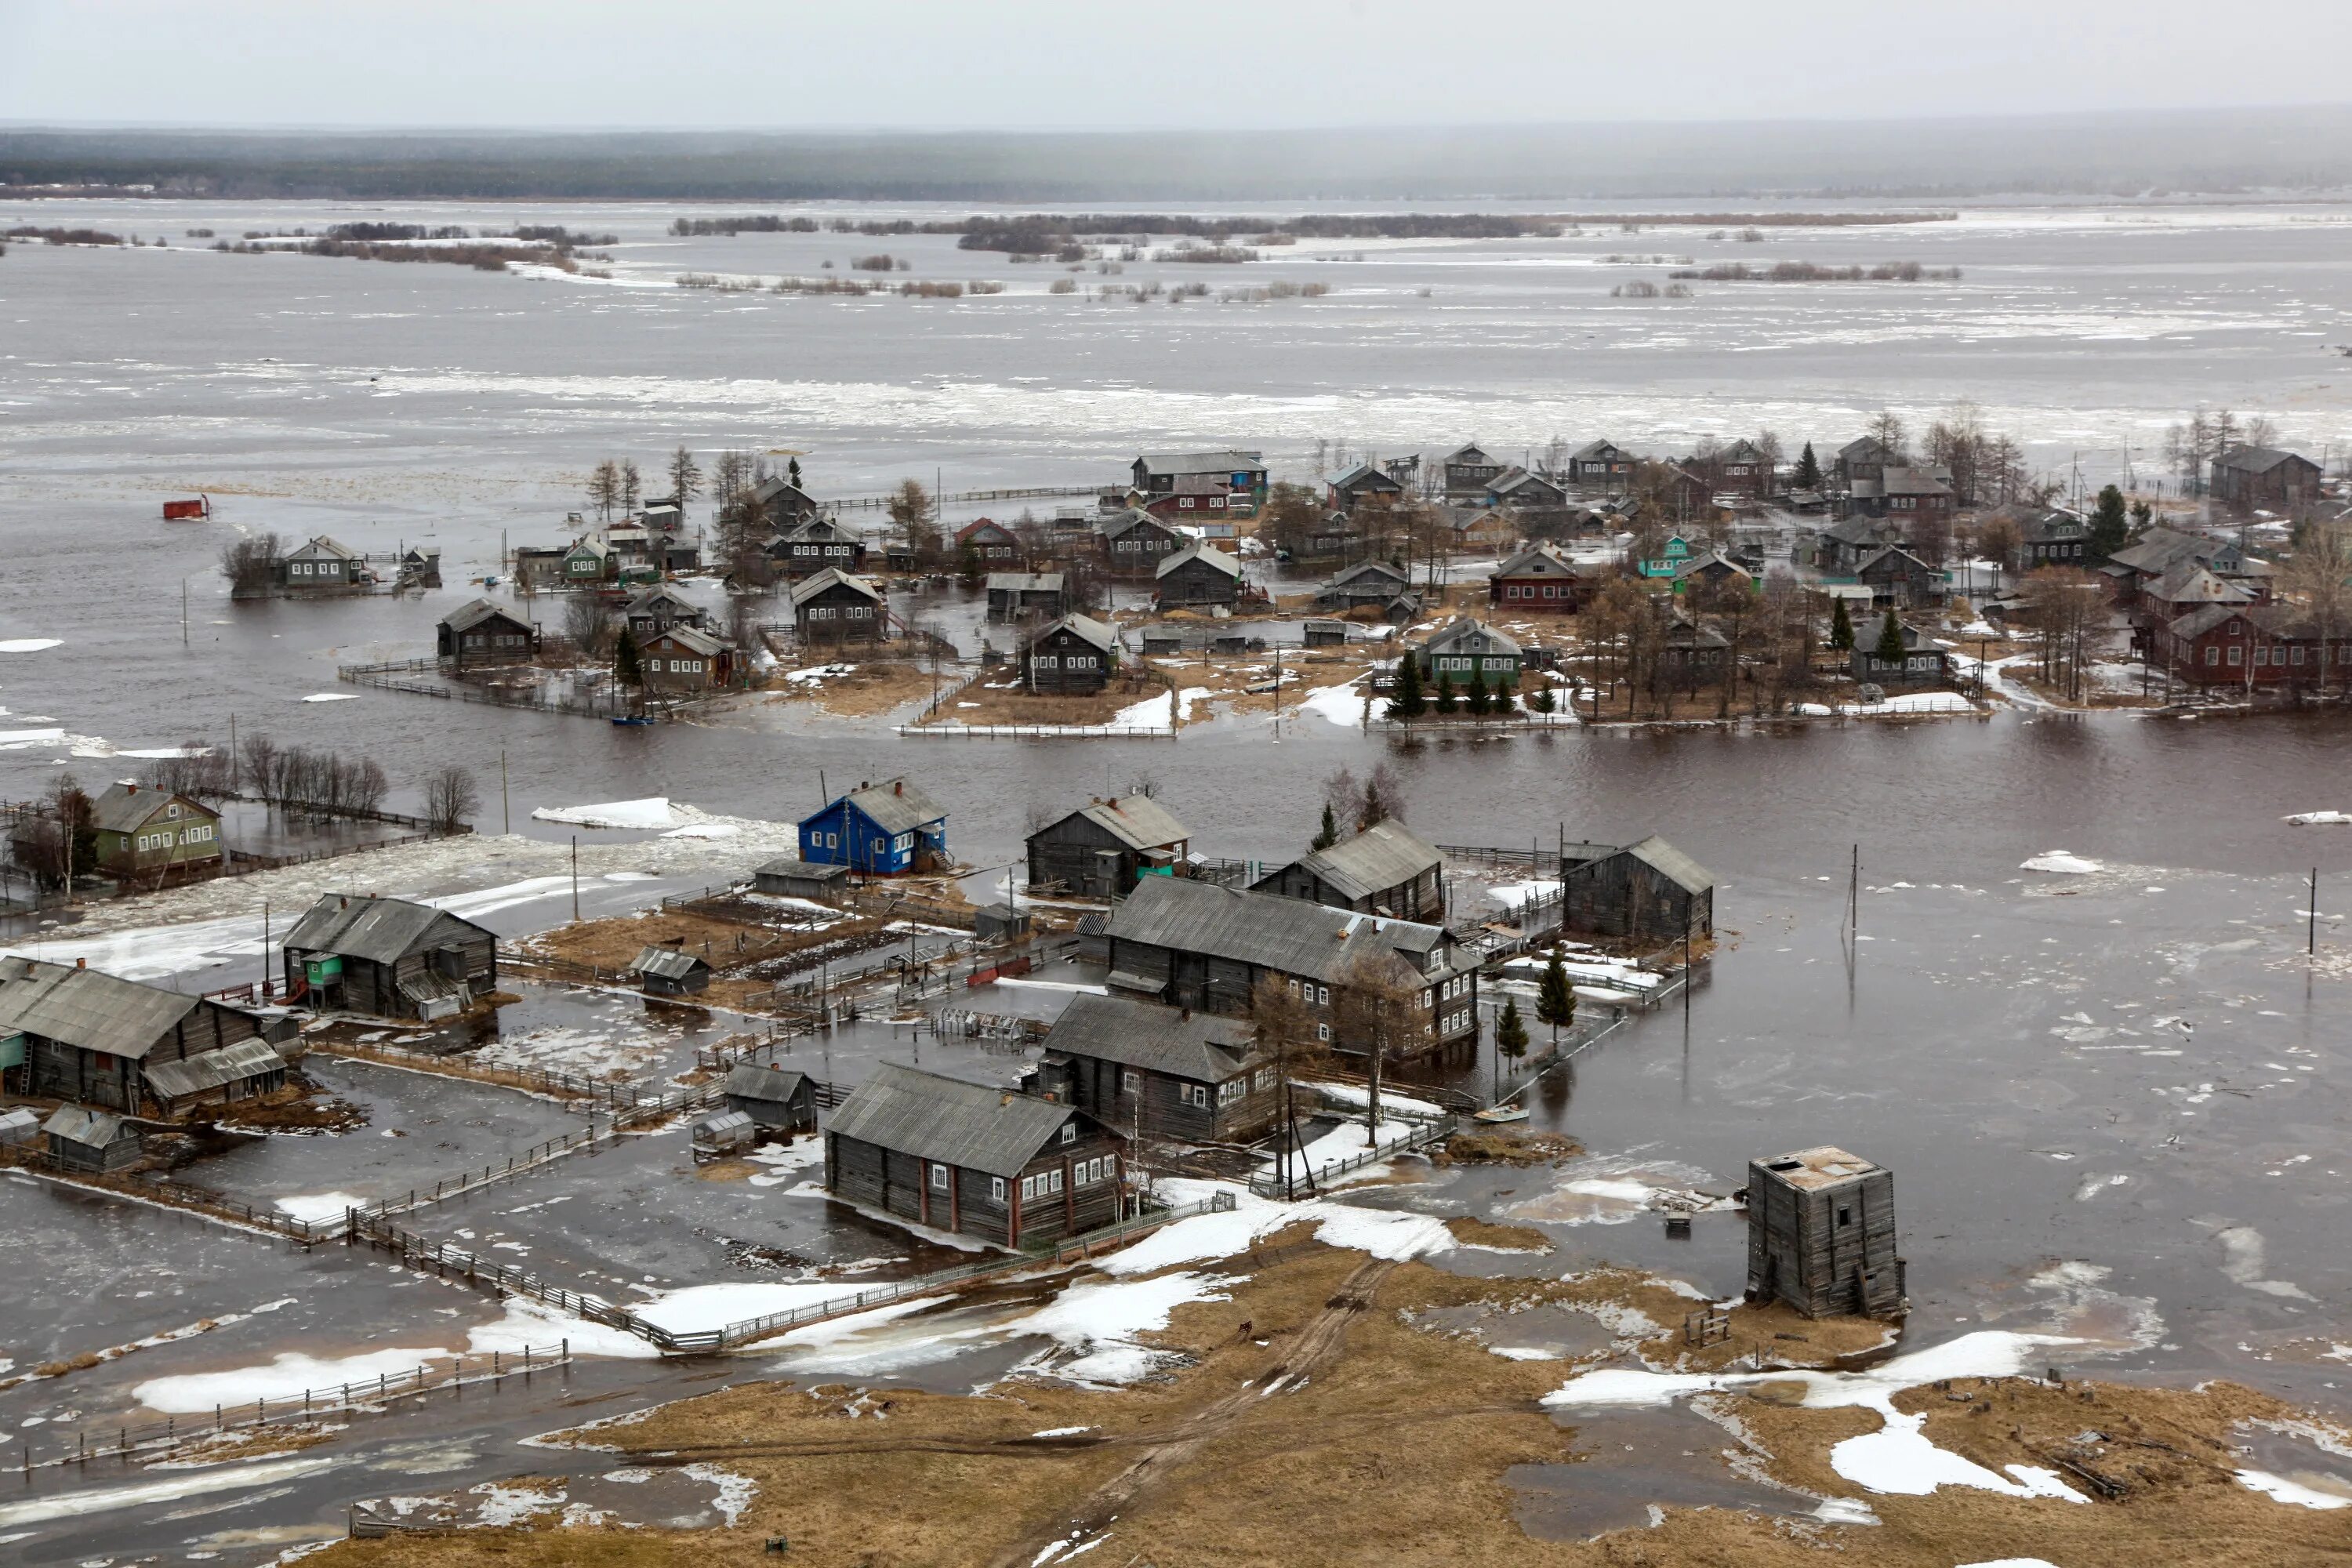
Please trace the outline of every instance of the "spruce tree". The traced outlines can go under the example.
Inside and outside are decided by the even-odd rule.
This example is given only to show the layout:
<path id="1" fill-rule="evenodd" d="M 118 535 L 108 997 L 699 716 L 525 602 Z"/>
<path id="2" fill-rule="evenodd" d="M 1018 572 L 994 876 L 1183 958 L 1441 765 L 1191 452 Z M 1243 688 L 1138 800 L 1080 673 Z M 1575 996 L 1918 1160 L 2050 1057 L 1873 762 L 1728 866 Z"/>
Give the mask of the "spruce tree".
<path id="1" fill-rule="evenodd" d="M 2117 487 L 2111 484 L 2101 489 L 2089 526 L 2086 554 L 2092 559 L 2105 560 L 2125 548 L 2129 539 L 2129 524 L 2125 499 Z"/>
<path id="2" fill-rule="evenodd" d="M 1853 626 L 1844 600 L 1842 596 L 1834 602 L 1830 639 L 1831 647 L 1840 654 L 1850 652 L 1854 645 Z"/>
<path id="3" fill-rule="evenodd" d="M 1882 624 L 1874 654 L 1881 664 L 1901 665 L 1907 650 L 1895 613 L 1890 606 Z"/>
<path id="4" fill-rule="evenodd" d="M 640 655 L 632 632 L 625 623 L 614 647 L 614 671 L 616 679 L 623 685 L 634 687 L 641 684 L 643 674 Z"/>
<path id="5" fill-rule="evenodd" d="M 1497 1018 L 1495 1032 L 1496 1047 L 1501 1055 L 1516 1061 L 1526 1055 L 1528 1047 L 1528 1032 L 1517 1008 L 1516 997 L 1507 998 L 1505 1005 Z"/>
<path id="6" fill-rule="evenodd" d="M 1438 679 L 1433 706 L 1435 711 L 1443 715 L 1450 715 L 1457 710 L 1456 694 L 1450 677 L 1441 671 Z"/>
<path id="7" fill-rule="evenodd" d="M 1310 848 L 1315 851 L 1324 850 L 1338 841 L 1339 832 L 1332 805 L 1328 800 L 1323 806 L 1319 828 L 1310 842 Z"/>
<path id="8" fill-rule="evenodd" d="M 788 460 L 787 480 L 795 489 L 802 487 L 802 469 L 796 458 Z"/>
<path id="9" fill-rule="evenodd" d="M 1799 459 L 1792 475 L 1792 487 L 1798 489 L 1818 489 L 1822 484 L 1822 473 L 1809 440 L 1803 447 Z"/>
<path id="10" fill-rule="evenodd" d="M 1551 1026 L 1556 1046 L 1559 1028 L 1572 1025 L 1575 1014 L 1575 998 L 1559 951 L 1555 948 L 1550 953 L 1539 984 L 1537 1004 L 1537 1018 Z"/>
<path id="11" fill-rule="evenodd" d="M 1418 658 L 1408 649 L 1400 660 L 1389 706 L 1389 716 L 1393 719 L 1407 720 L 1418 718 L 1427 710 L 1427 705 Z"/>
<path id="12" fill-rule="evenodd" d="M 1528 699 L 1528 705 L 1532 711 L 1549 716 L 1556 710 L 1557 701 L 1551 686 L 1548 681 L 1537 689 Z"/>
<path id="13" fill-rule="evenodd" d="M 1465 706 L 1467 712 L 1474 716 L 1485 716 L 1490 709 L 1488 690 L 1482 673 L 1474 668 L 1465 693 Z"/>

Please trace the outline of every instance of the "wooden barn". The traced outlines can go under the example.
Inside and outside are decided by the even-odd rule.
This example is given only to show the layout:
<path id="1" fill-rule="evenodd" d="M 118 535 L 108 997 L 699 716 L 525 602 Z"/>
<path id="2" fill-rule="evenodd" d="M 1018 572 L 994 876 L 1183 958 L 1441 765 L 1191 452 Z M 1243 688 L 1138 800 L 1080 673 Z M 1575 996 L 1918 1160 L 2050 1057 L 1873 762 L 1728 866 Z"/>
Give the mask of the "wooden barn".
<path id="1" fill-rule="evenodd" d="M 498 987 L 496 937 L 488 929 L 427 905 L 394 898 L 331 894 L 321 897 L 288 933 L 281 947 L 287 999 L 305 999 L 315 1009 L 431 1021 L 461 1013 Z"/>
<path id="2" fill-rule="evenodd" d="M 672 998 L 701 994 L 708 989 L 713 972 L 709 963 L 699 954 L 686 952 L 682 948 L 666 945 L 649 945 L 642 949 L 627 968 L 627 973 L 636 977 L 641 993 L 648 996 Z"/>
<path id="3" fill-rule="evenodd" d="M 1445 912 L 1440 852 L 1401 823 L 1391 819 L 1278 868 L 1253 885 L 1253 889 L 1324 905 L 1408 921 L 1442 922 Z"/>
<path id="4" fill-rule="evenodd" d="M 729 1110 L 746 1113 L 761 1130 L 789 1133 L 815 1131 L 817 1124 L 814 1081 L 803 1072 L 742 1061 L 730 1068 L 723 1086 L 724 1102 Z"/>
<path id="5" fill-rule="evenodd" d="M 1146 874 L 1166 874 L 1187 858 L 1190 831 L 1155 801 L 1139 794 L 1094 802 L 1031 834 L 1026 840 L 1028 882 L 1034 888 L 1057 886 L 1075 898 L 1109 900 L 1124 896 Z"/>
<path id="6" fill-rule="evenodd" d="M 0 960 L 0 1059 L 18 1058 L 26 1093 L 137 1115 L 151 1109 L 173 1115 L 172 1102 L 244 1097 L 282 1085 L 285 1066 L 263 1040 L 263 1024 L 255 1015 L 226 1005 L 72 965 L 12 956 Z M 256 1056 L 236 1049 L 259 1043 L 265 1055 Z"/>
<path id="7" fill-rule="evenodd" d="M 1155 571 L 1155 602 L 1160 607 L 1232 608 L 1239 603 L 1242 588 L 1242 569 L 1238 559 L 1202 542 L 1197 542 L 1160 561 Z"/>
<path id="8" fill-rule="evenodd" d="M 1066 577 L 1062 572 L 1031 573 L 996 572 L 985 577 L 988 619 L 1005 624 L 1029 618 L 1051 620 L 1063 615 L 1066 607 Z"/>
<path id="9" fill-rule="evenodd" d="M 538 626 L 486 598 L 478 598 L 450 614 L 439 623 L 436 635 L 436 658 L 457 669 L 474 665 L 503 665 L 526 661 L 536 655 L 541 645 Z"/>
<path id="10" fill-rule="evenodd" d="M 1702 939 L 1712 934 L 1712 877 L 1686 855 L 1654 835 L 1632 846 L 1612 849 L 1598 847 L 1580 862 L 1572 853 L 1565 873 L 1565 930 L 1571 933 L 1606 936 L 1637 945 Z"/>
<path id="11" fill-rule="evenodd" d="M 1858 1156 L 1826 1146 L 1750 1162 L 1746 1196 L 1748 1230 L 1747 1297 L 1758 1302 L 1784 1301 L 1808 1317 L 1899 1315 L 1907 1310 L 1904 1260 L 1898 1254 L 1890 1173 Z"/>
<path id="12" fill-rule="evenodd" d="M 1049 1100 L 1075 1106 L 1129 1135 L 1193 1144 L 1249 1142 L 1265 1134 L 1279 1119 L 1282 1096 L 1275 1057 L 1256 1048 L 1255 1026 L 1243 1020 L 1195 1014 L 1134 999 L 1081 994 L 1075 996 L 1045 1038 L 1043 1058 L 1034 1070 L 1035 1091 Z"/>
<path id="13" fill-rule="evenodd" d="M 1328 504 L 1336 510 L 1351 515 L 1358 506 L 1365 503 L 1386 504 L 1400 500 L 1404 493 L 1404 486 L 1384 469 L 1370 462 L 1357 464 L 1328 481 Z"/>
<path id="14" fill-rule="evenodd" d="M 1087 616 L 1066 615 L 1040 629 L 1023 643 L 1020 657 L 1024 686 L 1032 693 L 1080 694 L 1102 691 L 1116 668 L 1119 646 L 1117 633 L 1111 626 Z"/>
<path id="15" fill-rule="evenodd" d="M 884 1062 L 843 1101 L 824 1131 L 827 1191 L 837 1198 L 931 1227 L 1014 1248 L 1099 1228 L 1121 1217 L 1121 1140 L 1094 1117 L 1071 1106 Z"/>
<path id="16" fill-rule="evenodd" d="M 759 894 L 816 900 L 837 900 L 847 886 L 851 868 L 844 864 L 814 863 L 787 857 L 763 863 L 753 871 L 753 890 Z"/>
<path id="17" fill-rule="evenodd" d="M 143 1142 L 137 1129 L 118 1116 L 73 1105 L 60 1107 L 41 1125 L 47 1155 L 58 1164 L 70 1170 L 100 1173 L 118 1172 L 137 1163 L 143 1154 Z"/>

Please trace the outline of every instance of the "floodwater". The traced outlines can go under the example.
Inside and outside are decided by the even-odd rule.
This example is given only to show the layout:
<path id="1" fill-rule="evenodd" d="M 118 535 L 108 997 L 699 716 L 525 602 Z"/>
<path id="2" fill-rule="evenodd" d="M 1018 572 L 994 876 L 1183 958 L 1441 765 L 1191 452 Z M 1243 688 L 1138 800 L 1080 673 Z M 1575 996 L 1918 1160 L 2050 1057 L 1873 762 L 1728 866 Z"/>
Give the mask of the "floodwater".
<path id="1" fill-rule="evenodd" d="M 1328 774 L 1391 762 L 1413 826 L 1455 844 L 1668 837 L 1715 872 L 1723 945 L 1691 1005 L 1640 1018 L 1529 1093 L 1534 1126 L 1567 1131 L 1601 1158 L 1728 1192 L 1751 1156 L 1836 1142 L 1893 1168 L 1917 1337 L 1987 1324 L 2069 1331 L 2095 1343 L 2058 1357 L 2100 1374 L 2237 1378 L 2345 1415 L 2346 1007 L 2352 836 L 2283 824 L 2285 813 L 2350 806 L 2342 717 L 2181 721 L 2114 716 L 1391 742 L 1323 718 L 1215 720 L 1163 741 L 950 742 L 759 702 L 687 724 L 639 730 L 336 686 L 337 662 L 415 656 L 510 540 L 552 541 L 593 459 L 690 445 L 802 448 L 819 492 L 868 492 L 937 469 L 952 488 L 1106 480 L 1138 447 L 1248 444 L 1298 474 L 1317 437 L 1402 448 L 1778 428 L 1832 447 L 1883 400 L 1928 411 L 1969 394 L 2053 465 L 2079 443 L 2108 468 L 2200 399 L 2274 411 L 2286 438 L 2315 451 L 2347 436 L 2346 385 L 2326 344 L 2352 299 L 2352 257 L 2333 208 L 1973 212 L 1957 225 L 1722 242 L 1668 232 L 1532 244 L 1301 246 L 1266 269 L 1334 283 L 1325 300 L 1137 307 L 1046 295 L 1045 276 L 928 239 L 661 240 L 667 210 L 93 207 L 58 203 L 0 217 L 172 231 L 172 251 L 11 250 L 0 266 L 0 525 L 17 540 L 0 604 L 0 796 L 136 767 L 123 753 L 251 732 L 376 757 L 404 798 L 425 771 L 454 760 L 484 781 L 483 838 L 402 886 L 399 856 L 324 863 L 384 892 L 521 888 L 485 919 L 510 937 L 564 919 L 563 840 L 583 840 L 585 913 L 617 913 L 779 852 L 531 822 L 531 808 L 662 795 L 730 817 L 789 821 L 845 784 L 906 772 L 946 804 L 955 851 L 980 868 L 1013 863 L 1032 814 L 1150 784 L 1212 856 L 1286 860 L 1315 829 Z M 291 1304 L 0 1397 L 15 1432 L 128 1411 L 142 1379 L 390 1345 L 451 1345 L 500 1313 L 486 1298 L 338 1247 L 315 1252 L 10 1181 L 32 1268 L 0 1283 L 16 1370 L 290 1298 Z M 777 1184 L 696 1182 L 675 1129 L 488 1192 L 429 1218 L 572 1279 L 667 1289 L 912 1251 Z M 383 1420 L 383 1436 L 320 1450 L 336 1469 L 0 1527 L 31 1563 L 200 1546 L 235 1565 L 338 1521 L 342 1501 L 545 1468 L 520 1436 L 723 1382 L 732 1372 L 593 1361 L 577 1374 L 607 1402 L 566 1411 L 550 1393 Z M 511 1153 L 578 1119 L 508 1092 L 321 1064 L 372 1123 L 346 1139 L 259 1140 L 189 1173 L 263 1195 L 381 1190 Z M 372 216 L 483 225 L 493 218 L 621 230 L 614 284 L 493 277 L 457 268 L 194 253 L 176 237 Z M 213 563 L 238 529 L 443 545 L 448 589 L 422 595 L 229 605 Z M 1574 1192 L 1528 1209 L 1558 1247 L 1539 1259 L 1464 1254 L 1474 1272 L 1631 1264 L 1666 1270 L 1719 1299 L 1742 1279 L 1738 1222 L 1702 1214 L 1686 1241 Z M 1634 248 L 1721 259 L 1918 260 L 1965 268 L 1959 284 L 1709 289 L 1693 301 L 1611 300 Z M 703 296 L 667 285 L 676 269 L 799 271 L 887 245 L 928 276 L 1003 277 L 1008 293 L 955 302 Z M 204 942 L 121 937 L 114 951 L 194 987 L 253 977 L 258 891 L 223 885 Z M 1576 1172 L 1443 1173 L 1354 1200 L 1506 1218 Z M 917 1042 L 874 1022 L 799 1052 L 844 1083 Z M 629 1016 L 590 1000 L 538 999 L 521 1029 L 617 1037 Z M 973 994 L 981 1011 L 1050 1015 L 1064 994 L 1033 985 Z M 1002 1078 L 1012 1059 L 926 1038 L 925 1064 Z M 127 1483 L 39 1472 L 1 1508 Z M 163 526 L 163 495 L 213 491 L 218 521 Z M 646 1070 L 673 1070 L 686 1041 L 644 1027 Z M 951 588 L 918 607 L 962 628 L 976 606 Z M 2054 847 L 2099 864 L 2081 876 L 2021 868 Z M 1860 846 L 1860 941 L 1844 932 L 1850 855 Z M 2316 964 L 2303 957 L 2312 866 L 2320 866 Z"/>

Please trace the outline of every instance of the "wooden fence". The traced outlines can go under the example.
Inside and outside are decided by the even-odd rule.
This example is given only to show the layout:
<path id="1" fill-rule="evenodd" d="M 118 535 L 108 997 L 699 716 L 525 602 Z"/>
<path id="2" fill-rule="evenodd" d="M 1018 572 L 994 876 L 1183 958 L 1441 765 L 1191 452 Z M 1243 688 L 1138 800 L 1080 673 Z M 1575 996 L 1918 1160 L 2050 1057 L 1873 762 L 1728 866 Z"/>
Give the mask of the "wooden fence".
<path id="1" fill-rule="evenodd" d="M 1177 739 L 1180 731 L 1172 727 L 1118 727 L 1107 725 L 898 725 L 895 731 L 901 736 L 925 736 L 972 739 Z"/>
<path id="2" fill-rule="evenodd" d="M 512 691 L 453 684 L 431 683 L 404 677 L 440 670 L 437 661 L 428 658 L 337 667 L 338 681 L 447 700 L 605 719 L 632 718 L 652 722 L 666 721 L 677 714 L 677 704 L 646 704 L 640 712 L 635 694 L 613 693 L 586 698 L 551 698 L 536 691 Z"/>
<path id="3" fill-rule="evenodd" d="M 306 1042 L 307 1050 L 317 1055 L 368 1061 L 414 1071 L 544 1094 L 572 1101 L 585 1101 L 590 1110 L 602 1109 L 617 1111 L 656 1100 L 632 1082 L 595 1079 L 545 1068 L 488 1066 L 462 1054 L 443 1056 L 371 1042 L 353 1042 L 314 1037 Z"/>

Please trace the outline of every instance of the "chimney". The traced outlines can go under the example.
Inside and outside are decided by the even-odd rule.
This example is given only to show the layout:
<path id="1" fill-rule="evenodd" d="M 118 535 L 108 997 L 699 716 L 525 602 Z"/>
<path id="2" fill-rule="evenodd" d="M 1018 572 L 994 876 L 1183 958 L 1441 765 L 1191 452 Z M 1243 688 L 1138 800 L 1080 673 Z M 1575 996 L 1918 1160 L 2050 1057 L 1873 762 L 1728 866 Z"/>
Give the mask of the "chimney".
<path id="1" fill-rule="evenodd" d="M 135 781 L 124 781 L 127 794 L 134 796 L 138 792 L 139 786 Z"/>
<path id="2" fill-rule="evenodd" d="M 1000 1102 L 1001 1107 L 1009 1107 L 1014 1095 L 1008 1089 L 1001 1094 Z"/>
<path id="3" fill-rule="evenodd" d="M 893 795 L 903 795 L 903 780 L 893 780 Z"/>
<path id="4" fill-rule="evenodd" d="M 86 957 L 79 957 L 76 961 L 76 968 L 79 970 L 87 969 L 87 961 Z"/>

